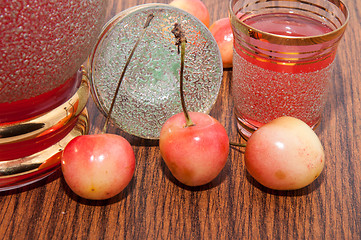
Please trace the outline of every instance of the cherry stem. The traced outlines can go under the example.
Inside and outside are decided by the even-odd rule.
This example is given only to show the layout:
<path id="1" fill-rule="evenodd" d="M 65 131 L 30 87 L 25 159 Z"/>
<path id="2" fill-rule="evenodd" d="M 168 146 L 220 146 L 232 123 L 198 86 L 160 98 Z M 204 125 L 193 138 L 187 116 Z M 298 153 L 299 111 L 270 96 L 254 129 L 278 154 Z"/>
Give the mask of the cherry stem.
<path id="1" fill-rule="evenodd" d="M 123 69 L 116 88 L 115 92 L 113 96 L 112 102 L 108 112 L 106 120 L 103 128 L 102 133 L 106 133 L 107 129 L 111 116 L 116 100 L 119 90 L 125 74 L 127 68 L 136 49 L 140 42 L 143 38 L 147 28 L 154 17 L 154 15 L 153 14 L 149 14 L 142 31 L 141 34 L 137 40 L 131 52 Z"/>
<path id="2" fill-rule="evenodd" d="M 180 79 L 180 91 L 181 103 L 183 111 L 185 116 L 186 122 L 186 127 L 189 127 L 194 125 L 194 124 L 191 119 L 188 112 L 185 101 L 183 87 L 184 72 L 185 52 L 185 48 L 187 40 L 186 39 L 184 32 L 181 27 L 179 23 L 175 23 L 172 32 L 174 35 L 176 39 L 176 43 L 174 44 L 178 46 L 178 55 L 180 51 L 180 46 L 181 48 L 181 58 Z"/>

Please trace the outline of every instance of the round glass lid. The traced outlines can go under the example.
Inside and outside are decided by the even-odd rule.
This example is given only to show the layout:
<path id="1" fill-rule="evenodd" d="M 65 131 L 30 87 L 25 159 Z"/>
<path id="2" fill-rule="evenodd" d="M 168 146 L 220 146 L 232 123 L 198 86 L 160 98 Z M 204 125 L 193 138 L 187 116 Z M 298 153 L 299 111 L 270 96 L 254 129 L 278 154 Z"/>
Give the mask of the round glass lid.
<path id="1" fill-rule="evenodd" d="M 90 59 L 90 74 L 92 94 L 99 109 L 104 115 L 108 113 L 118 82 L 128 58 L 143 29 L 149 14 L 155 15 L 136 49 L 125 73 L 121 86 L 119 90 L 111 117 L 112 121 L 127 133 L 146 139 L 158 139 L 161 128 L 165 121 L 173 115 L 182 111 L 180 96 L 179 92 L 180 56 L 172 30 L 175 23 L 181 24 L 187 39 L 185 58 L 184 79 L 184 95 L 188 110 L 206 113 L 210 111 L 214 104 L 218 95 L 223 75 L 223 69 L 221 57 L 217 44 L 209 30 L 197 19 L 184 11 L 165 4 L 144 4 L 126 10 L 118 14 L 106 24 Z"/>

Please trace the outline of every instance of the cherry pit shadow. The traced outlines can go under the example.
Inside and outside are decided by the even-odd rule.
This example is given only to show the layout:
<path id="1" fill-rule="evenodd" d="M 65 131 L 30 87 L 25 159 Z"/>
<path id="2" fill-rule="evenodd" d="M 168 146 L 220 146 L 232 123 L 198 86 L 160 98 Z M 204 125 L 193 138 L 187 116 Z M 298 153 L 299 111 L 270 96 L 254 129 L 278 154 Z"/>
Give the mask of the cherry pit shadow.
<path id="1" fill-rule="evenodd" d="M 182 183 L 175 178 L 170 171 L 163 159 L 162 160 L 162 157 L 159 158 L 161 170 L 166 178 L 176 186 L 188 191 L 195 191 L 193 192 L 201 191 L 205 191 L 216 187 L 220 185 L 225 180 L 227 176 L 227 172 L 231 171 L 230 170 L 230 165 L 228 161 L 227 162 L 225 166 L 216 178 L 211 181 L 211 182 L 204 185 L 198 186 L 189 186 Z"/>
<path id="2" fill-rule="evenodd" d="M 103 200 L 92 200 L 83 198 L 74 193 L 67 184 L 63 176 L 61 176 L 61 187 L 69 198 L 83 205 L 94 206 L 103 206 L 110 205 L 115 203 L 120 202 L 127 198 L 134 190 L 135 184 L 134 178 L 132 178 L 132 179 L 125 189 L 115 196 L 111 198 Z"/>
<path id="3" fill-rule="evenodd" d="M 325 179 L 324 174 L 325 176 L 324 171 L 322 171 L 319 177 L 309 185 L 303 188 L 295 190 L 274 190 L 266 187 L 262 185 L 258 182 L 248 173 L 246 169 L 244 169 L 244 173 L 246 176 L 247 181 L 254 187 L 265 193 L 278 196 L 285 196 L 292 197 L 303 196 L 308 195 L 319 188 L 321 186 Z"/>

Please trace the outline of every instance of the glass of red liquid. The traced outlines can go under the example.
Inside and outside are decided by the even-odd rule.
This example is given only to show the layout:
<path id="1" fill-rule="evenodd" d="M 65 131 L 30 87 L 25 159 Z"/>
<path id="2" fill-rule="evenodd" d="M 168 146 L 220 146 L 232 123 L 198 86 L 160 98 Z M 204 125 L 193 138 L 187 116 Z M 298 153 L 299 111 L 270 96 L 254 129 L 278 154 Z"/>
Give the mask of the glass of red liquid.
<path id="1" fill-rule="evenodd" d="M 284 115 L 296 117 L 302 120 L 312 127 L 316 126 L 320 119 L 327 97 L 329 82 L 331 78 L 333 64 L 339 42 L 343 35 L 349 19 L 349 14 L 346 6 L 340 0 L 269 0 L 265 1 L 251 0 L 231 0 L 229 7 L 230 18 L 234 36 L 232 93 L 239 132 L 247 139 L 257 128 L 270 121 Z"/>
<path id="2" fill-rule="evenodd" d="M 54 172 L 60 165 L 61 152 L 68 142 L 75 137 L 86 133 L 88 131 L 86 105 L 89 95 L 89 89 L 86 71 L 81 66 L 86 60 L 94 45 L 105 21 L 107 2 L 103 0 L 81 1 L 55 0 L 56 1 L 44 0 L 37 1 L 29 0 L 15 0 L 3 2 L 0 11 L 0 149 L 0 191 L 21 187 L 43 178 Z"/>

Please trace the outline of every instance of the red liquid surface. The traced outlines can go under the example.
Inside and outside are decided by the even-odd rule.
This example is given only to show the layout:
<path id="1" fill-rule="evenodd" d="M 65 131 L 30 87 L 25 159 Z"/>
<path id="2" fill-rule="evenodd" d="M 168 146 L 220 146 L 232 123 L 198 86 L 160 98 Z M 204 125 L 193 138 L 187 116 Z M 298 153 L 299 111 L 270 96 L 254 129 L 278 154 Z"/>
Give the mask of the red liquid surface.
<path id="1" fill-rule="evenodd" d="M 296 117 L 304 121 L 311 126 L 317 123 L 326 100 L 331 69 L 331 64 L 334 59 L 335 51 L 323 52 L 324 45 L 320 44 L 293 46 L 270 44 L 259 33 L 258 38 L 251 39 L 251 44 L 259 47 L 250 50 L 242 46 L 235 47 L 234 58 L 232 94 L 234 98 L 237 118 L 245 125 L 254 129 L 278 117 L 286 115 Z M 249 18 L 244 23 L 264 32 L 291 37 L 304 37 L 320 35 L 333 31 L 329 27 L 322 23 L 313 19 L 293 14 L 264 14 Z"/>
<path id="2" fill-rule="evenodd" d="M 310 18 L 299 15 L 293 14 L 287 14 L 284 13 L 280 14 L 267 14 L 259 15 L 246 19 L 244 23 L 255 28 L 264 32 L 285 36 L 302 37 L 322 35 L 332 31 L 329 27 L 321 22 L 315 20 Z"/>
<path id="3" fill-rule="evenodd" d="M 1 111 L 0 116 L 0 126 L 5 123 L 7 124 L 12 123 L 34 117 L 41 114 L 49 111 L 57 107 L 62 104 L 74 95 L 80 84 L 81 80 L 81 73 L 80 71 L 69 79 L 62 85 L 46 93 L 27 99 L 17 101 L 9 103 L 0 103 L 0 107 Z"/>

